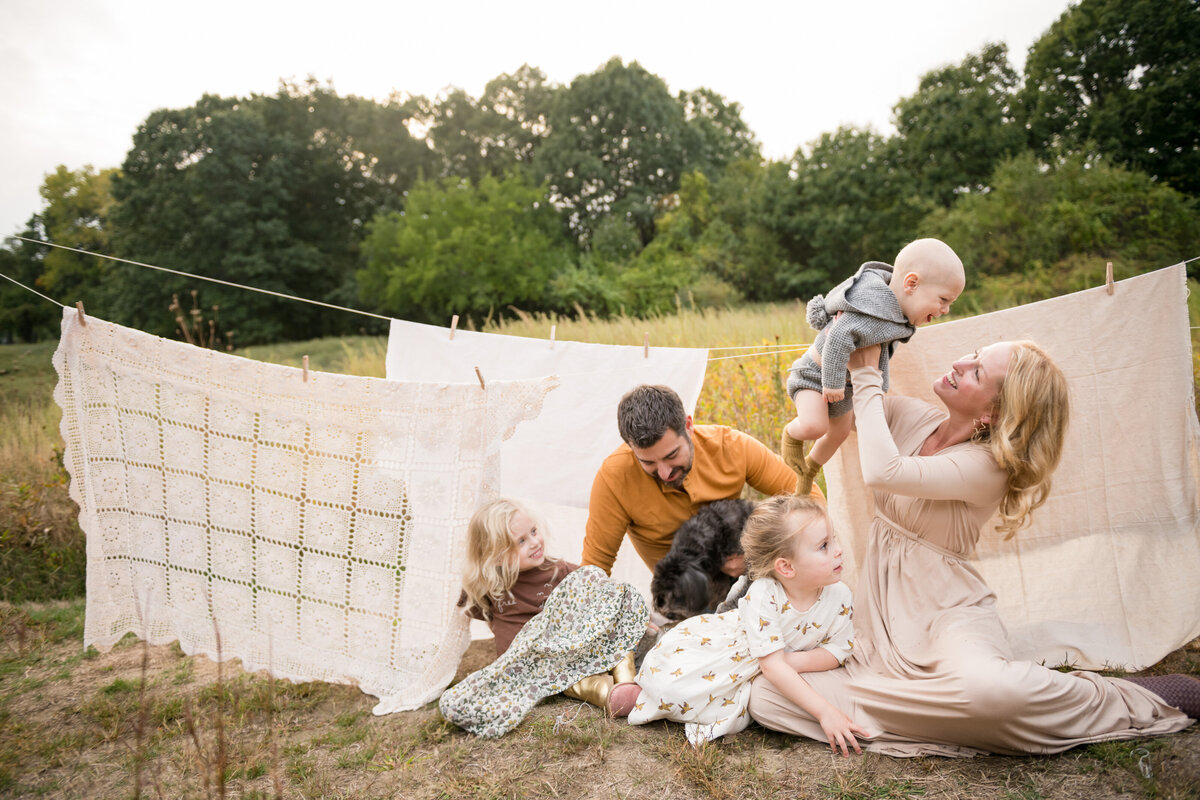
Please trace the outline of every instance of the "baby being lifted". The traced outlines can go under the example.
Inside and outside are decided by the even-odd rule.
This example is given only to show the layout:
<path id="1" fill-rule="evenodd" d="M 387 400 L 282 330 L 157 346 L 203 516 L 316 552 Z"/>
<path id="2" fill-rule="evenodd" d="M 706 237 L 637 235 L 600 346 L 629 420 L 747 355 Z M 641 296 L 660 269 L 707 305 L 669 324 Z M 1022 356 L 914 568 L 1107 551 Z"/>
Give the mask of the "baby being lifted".
<path id="1" fill-rule="evenodd" d="M 852 424 L 852 389 L 846 363 L 852 350 L 875 344 L 882 345 L 879 365 L 883 378 L 883 391 L 888 389 L 888 362 L 896 343 L 909 340 L 917 327 L 947 313 L 965 286 L 963 263 L 946 243 L 927 237 L 906 245 L 896 257 L 895 268 L 883 262 L 867 262 L 850 278 L 837 285 L 827 295 L 814 297 L 807 306 L 807 322 L 820 333 L 807 352 L 791 366 L 787 387 L 798 414 L 784 429 L 780 455 L 800 475 L 796 494 L 807 494 L 817 473 L 844 441 Z M 814 442 L 806 457 L 804 451 L 805 441 Z"/>

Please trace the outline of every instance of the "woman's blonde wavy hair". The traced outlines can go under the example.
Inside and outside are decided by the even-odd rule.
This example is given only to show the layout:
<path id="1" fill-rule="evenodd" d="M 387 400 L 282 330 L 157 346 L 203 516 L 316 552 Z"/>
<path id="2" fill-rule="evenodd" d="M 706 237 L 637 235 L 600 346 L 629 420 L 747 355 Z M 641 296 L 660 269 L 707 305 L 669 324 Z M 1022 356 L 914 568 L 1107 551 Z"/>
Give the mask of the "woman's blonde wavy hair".
<path id="1" fill-rule="evenodd" d="M 518 580 L 518 553 L 510 532 L 511 521 L 518 512 L 523 512 L 532 519 L 537 527 L 542 527 L 540 521 L 526 508 L 510 500 L 502 498 L 486 504 L 476 511 L 468 525 L 466 568 L 463 577 L 463 590 L 467 597 L 466 607 L 477 606 L 486 620 L 491 620 L 493 606 L 496 601 L 511 596 L 511 588 Z M 549 568 L 559 561 L 548 557 L 542 567 Z"/>
<path id="2" fill-rule="evenodd" d="M 795 554 L 797 534 L 816 521 L 828 518 L 825 503 L 808 496 L 781 495 L 769 498 L 759 503 L 744 524 L 741 541 L 745 557 L 746 569 L 751 579 L 774 576 L 774 563 L 779 557 L 790 558 Z"/>
<path id="3" fill-rule="evenodd" d="M 993 419 L 990 425 L 974 437 L 989 447 L 997 463 L 1008 475 L 1008 486 L 999 508 L 1001 520 L 997 528 L 1008 540 L 1030 522 L 1032 512 L 1045 502 L 1051 490 L 1051 477 L 1060 460 L 1069 418 L 1069 388 L 1064 374 L 1045 351 L 1032 341 L 1016 341 L 1006 375 L 995 402 Z"/>

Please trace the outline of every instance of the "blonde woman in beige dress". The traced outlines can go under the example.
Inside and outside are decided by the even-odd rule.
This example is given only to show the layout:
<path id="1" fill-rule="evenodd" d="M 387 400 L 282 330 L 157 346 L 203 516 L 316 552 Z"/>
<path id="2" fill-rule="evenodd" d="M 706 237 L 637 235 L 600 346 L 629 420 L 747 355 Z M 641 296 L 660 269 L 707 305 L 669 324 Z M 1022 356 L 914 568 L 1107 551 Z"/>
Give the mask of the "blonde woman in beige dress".
<path id="1" fill-rule="evenodd" d="M 1089 742 L 1171 733 L 1187 727 L 1200 712 L 1200 681 L 1186 675 L 1127 680 L 1108 678 L 1088 672 L 1061 673 L 1033 663 L 1014 660 L 993 594 L 968 557 L 987 523 L 999 507 L 1001 535 L 1012 536 L 1044 501 L 1061 452 L 1068 416 L 1067 381 L 1048 356 L 1032 342 L 999 342 L 960 359 L 933 387 L 944 409 L 914 399 L 883 395 L 876 347 L 859 349 L 850 360 L 863 481 L 873 490 L 876 510 L 855 596 L 856 649 L 843 668 L 804 675 L 811 688 L 872 734 L 864 748 L 899 756 L 1056 753 Z M 821 727 L 761 675 L 752 685 L 750 714 L 767 728 L 825 740 Z"/>

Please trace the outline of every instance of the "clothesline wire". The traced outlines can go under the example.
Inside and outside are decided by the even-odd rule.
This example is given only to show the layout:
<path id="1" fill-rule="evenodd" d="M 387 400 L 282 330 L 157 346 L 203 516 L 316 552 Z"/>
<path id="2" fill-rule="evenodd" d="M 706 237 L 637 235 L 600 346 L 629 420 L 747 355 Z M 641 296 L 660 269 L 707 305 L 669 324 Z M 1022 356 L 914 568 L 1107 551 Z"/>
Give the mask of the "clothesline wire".
<path id="1" fill-rule="evenodd" d="M 142 262 L 39 240 L 12 234 L 11 238 L 34 244 L 43 245 L 141 267 L 230 287 L 272 296 L 279 298 L 301 302 L 336 310 L 389 321 L 391 317 L 314 300 L 214 278 L 195 273 L 190 273 Z"/>
<path id="2" fill-rule="evenodd" d="M 285 299 L 306 303 L 326 308 L 383 320 L 390 322 L 393 318 L 383 315 L 250 286 L 192 273 L 185 272 L 142 262 L 13 234 L 7 237 L 33 244 L 42 245 L 190 278 Z M 777 345 L 773 348 L 769 345 L 752 345 L 704 348 L 710 351 L 741 350 L 758 350 L 754 352 L 727 356 L 708 357 L 708 361 L 714 361 L 803 351 L 808 349 L 808 344 Z M 0 276 L 42 298 L 61 307 L 65 305 L 1 272 Z M 1199 255 L 1177 263 L 1184 265 L 1200 259 Z"/>
<path id="3" fill-rule="evenodd" d="M 185 272 L 138 261 L 17 235 L 13 235 L 8 237 L 33 244 L 42 245 L 190 278 L 194 278 L 225 286 L 296 301 L 391 322 L 392 318 L 387 316 L 272 291 L 193 273 Z M 780 345 L 773 346 L 765 345 L 754 345 L 706 348 L 711 351 L 736 350 L 760 350 L 744 356 L 758 356 L 766 354 L 791 352 L 806 349 L 807 344 L 796 344 Z M 61 307 L 63 304 L 0 272 L 2 276 L 19 286 Z M 709 358 L 713 360 L 743 357 L 742 355 Z"/>
<path id="4" fill-rule="evenodd" d="M 783 344 L 771 349 L 765 349 L 752 353 L 739 353 L 732 355 L 710 356 L 708 361 L 724 361 L 728 359 L 741 359 L 764 355 L 777 355 L 781 353 L 794 353 L 808 349 L 809 344 Z M 29 287 L 15 278 L 0 272 L 0 277 L 17 284 L 21 288 L 46 300 L 61 308 L 67 307 L 53 297 L 48 297 L 36 289 Z M 769 345 L 751 344 L 744 347 L 730 348 L 709 348 L 715 350 L 743 350 L 753 348 L 768 348 Z M 628 369 L 642 369 L 641 364 Z M 569 373 L 573 374 L 591 374 L 589 373 Z M 354 311 L 351 307 L 345 311 Z"/>
<path id="5" fill-rule="evenodd" d="M 52 303 L 61 307 L 65 307 L 63 304 L 32 288 L 1 272 L 0 276 L 20 287 Z"/>

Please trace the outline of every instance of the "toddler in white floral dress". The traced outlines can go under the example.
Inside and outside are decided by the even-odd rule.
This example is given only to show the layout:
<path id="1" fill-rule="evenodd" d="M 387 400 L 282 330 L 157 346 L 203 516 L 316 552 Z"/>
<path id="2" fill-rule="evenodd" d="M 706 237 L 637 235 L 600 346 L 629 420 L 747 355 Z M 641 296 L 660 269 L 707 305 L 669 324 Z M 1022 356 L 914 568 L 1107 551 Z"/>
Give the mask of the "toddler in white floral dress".
<path id="1" fill-rule="evenodd" d="M 754 580 L 737 609 L 718 614 L 706 614 L 684 620 L 666 634 L 646 657 L 636 680 L 642 689 L 629 716 L 630 724 L 642 724 L 659 718 L 683 722 L 690 742 L 695 745 L 744 729 L 751 721 L 747 710 L 752 681 L 761 671 L 780 691 L 819 720 L 833 749 L 847 755 L 848 747 L 861 752 L 854 735 L 870 735 L 813 690 L 801 676 L 804 672 L 829 670 L 840 665 L 854 649 L 851 592 L 840 580 L 843 553 L 832 531 L 824 504 L 809 497 L 777 496 L 761 503 L 747 521 L 741 538 L 748 572 Z"/>

